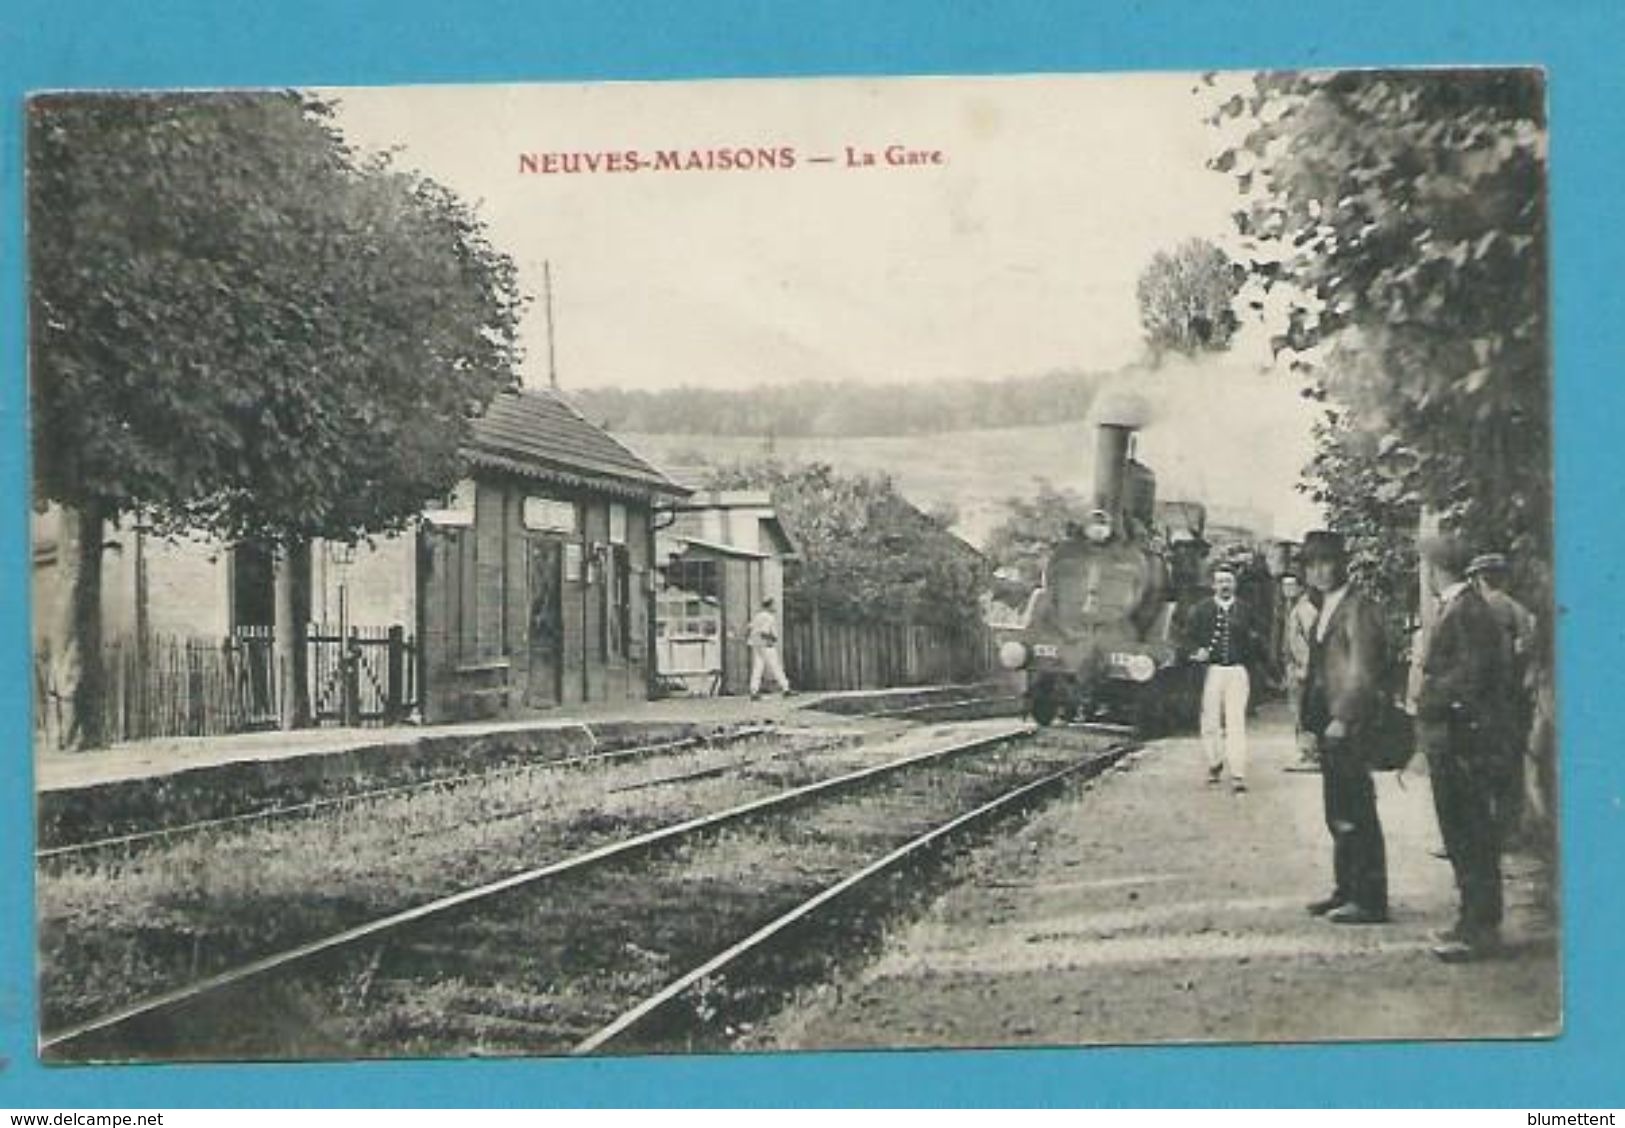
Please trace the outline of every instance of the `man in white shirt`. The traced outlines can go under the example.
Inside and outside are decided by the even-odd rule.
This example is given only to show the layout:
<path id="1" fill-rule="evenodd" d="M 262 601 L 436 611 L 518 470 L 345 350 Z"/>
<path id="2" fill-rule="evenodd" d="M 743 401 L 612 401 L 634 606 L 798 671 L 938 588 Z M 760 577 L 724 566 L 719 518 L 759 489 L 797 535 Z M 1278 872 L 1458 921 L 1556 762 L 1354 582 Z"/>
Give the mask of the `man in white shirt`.
<path id="1" fill-rule="evenodd" d="M 1222 564 L 1213 569 L 1213 595 L 1194 606 L 1185 627 L 1192 660 L 1205 666 L 1201 713 L 1201 729 L 1210 785 L 1219 785 L 1228 766 L 1233 792 L 1244 793 L 1247 789 L 1248 754 L 1246 716 L 1251 686 L 1250 668 L 1258 666 L 1263 651 L 1262 632 L 1254 612 L 1236 597 L 1237 577 L 1232 567 Z"/>
<path id="2" fill-rule="evenodd" d="M 750 693 L 752 700 L 759 700 L 764 673 L 771 675 L 773 681 L 786 697 L 792 692 L 783 667 L 778 648 L 779 630 L 775 609 L 775 600 L 770 596 L 762 601 L 761 608 L 748 623 L 746 640 L 751 654 Z"/>

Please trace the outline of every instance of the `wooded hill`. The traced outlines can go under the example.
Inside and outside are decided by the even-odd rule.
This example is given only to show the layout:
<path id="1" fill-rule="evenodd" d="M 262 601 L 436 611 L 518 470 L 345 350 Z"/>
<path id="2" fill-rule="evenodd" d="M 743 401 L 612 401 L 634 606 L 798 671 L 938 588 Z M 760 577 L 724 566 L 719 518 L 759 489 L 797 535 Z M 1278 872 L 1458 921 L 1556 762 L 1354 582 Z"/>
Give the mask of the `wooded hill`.
<path id="1" fill-rule="evenodd" d="M 695 435 L 742 435 L 796 437 L 851 437 L 918 434 L 1047 424 L 1085 417 L 1107 374 L 1068 370 L 989 381 L 961 380 L 919 384 L 818 381 L 722 390 L 687 387 L 657 391 L 602 388 L 572 390 L 572 399 L 589 419 L 613 431 Z"/>

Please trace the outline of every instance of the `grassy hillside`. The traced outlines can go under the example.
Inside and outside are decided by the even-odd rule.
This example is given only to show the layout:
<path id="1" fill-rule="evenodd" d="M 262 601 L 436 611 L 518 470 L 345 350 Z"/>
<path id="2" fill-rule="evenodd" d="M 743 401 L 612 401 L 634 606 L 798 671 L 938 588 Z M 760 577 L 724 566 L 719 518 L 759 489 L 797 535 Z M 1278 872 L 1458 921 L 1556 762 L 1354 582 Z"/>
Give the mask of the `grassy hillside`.
<path id="1" fill-rule="evenodd" d="M 1085 491 L 1089 488 L 1091 447 L 1084 424 L 1076 422 L 1056 426 L 975 430 L 932 435 L 851 438 L 776 439 L 772 453 L 785 461 L 824 461 L 847 473 L 889 473 L 898 481 L 901 492 L 917 505 L 953 504 L 959 512 L 958 534 L 979 547 L 1002 517 L 1002 504 L 1007 497 L 1035 493 L 1034 477 L 1045 477 L 1055 484 Z M 769 453 L 763 439 L 734 436 L 659 435 L 624 433 L 616 437 L 682 481 L 689 481 L 700 457 L 716 466 L 754 460 Z"/>
<path id="2" fill-rule="evenodd" d="M 1318 513 L 1295 488 L 1311 453 L 1310 422 L 1315 410 L 1289 381 L 1265 373 L 1209 363 L 1135 374 L 1131 388 L 1148 403 L 1153 421 L 1138 437 L 1140 457 L 1157 472 L 1161 499 L 1197 499 L 1209 504 L 1210 519 L 1237 520 L 1263 531 L 1295 536 L 1318 523 Z M 909 499 L 924 507 L 946 502 L 958 508 L 958 533 L 979 547 L 1003 516 L 1003 502 L 1013 496 L 1032 497 L 1038 477 L 1085 494 L 1092 488 L 1094 425 L 1073 420 L 1049 425 L 976 429 L 933 434 L 847 438 L 776 438 L 770 448 L 781 460 L 824 460 L 844 472 L 889 472 Z M 770 451 L 761 437 L 625 432 L 616 432 L 631 447 L 685 482 L 701 458 L 714 465 L 759 458 Z"/>

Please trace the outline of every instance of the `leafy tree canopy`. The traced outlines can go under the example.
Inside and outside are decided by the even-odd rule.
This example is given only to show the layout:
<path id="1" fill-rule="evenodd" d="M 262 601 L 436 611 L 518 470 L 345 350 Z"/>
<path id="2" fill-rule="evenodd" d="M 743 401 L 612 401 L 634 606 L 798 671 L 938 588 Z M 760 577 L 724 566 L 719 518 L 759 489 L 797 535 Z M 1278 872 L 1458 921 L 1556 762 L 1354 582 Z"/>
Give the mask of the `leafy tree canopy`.
<path id="1" fill-rule="evenodd" d="M 712 470 L 706 489 L 769 489 L 779 516 L 796 540 L 801 554 L 787 574 L 787 604 L 793 609 L 812 609 L 844 620 L 965 626 L 979 621 L 979 598 L 986 585 L 987 566 L 979 553 L 947 530 L 947 511 L 929 515 L 904 499 L 889 476 L 844 475 L 825 463 L 791 464 L 769 459 Z"/>
<path id="2" fill-rule="evenodd" d="M 1278 347 L 1293 349 L 1310 395 L 1329 404 L 1315 487 L 1337 516 L 1402 525 L 1424 505 L 1482 546 L 1510 551 L 1526 582 L 1549 595 L 1551 489 L 1544 90 L 1537 71 L 1487 70 L 1265 74 L 1218 107 L 1216 125 L 1245 124 L 1244 137 L 1213 162 L 1236 179 L 1249 203 L 1235 215 L 1252 274 L 1264 290 L 1284 284 L 1296 300 Z"/>
<path id="3" fill-rule="evenodd" d="M 41 96 L 29 104 L 29 227 L 32 277 L 32 396 L 36 497 L 107 514 L 142 512 L 167 529 L 196 528 L 230 539 L 352 538 L 399 525 L 454 482 L 469 419 L 513 379 L 520 298 L 512 261 L 492 248 L 476 215 L 439 184 L 348 149 L 333 124 L 330 104 L 293 93 Z"/>
<path id="4" fill-rule="evenodd" d="M 1192 238 L 1170 252 L 1158 251 L 1140 276 L 1137 287 L 1140 315 L 1147 341 L 1155 352 L 1174 351 L 1189 355 L 1207 351 L 1219 351 L 1227 348 L 1240 322 L 1232 307 L 1245 273 L 1223 251 L 1207 240 Z"/>

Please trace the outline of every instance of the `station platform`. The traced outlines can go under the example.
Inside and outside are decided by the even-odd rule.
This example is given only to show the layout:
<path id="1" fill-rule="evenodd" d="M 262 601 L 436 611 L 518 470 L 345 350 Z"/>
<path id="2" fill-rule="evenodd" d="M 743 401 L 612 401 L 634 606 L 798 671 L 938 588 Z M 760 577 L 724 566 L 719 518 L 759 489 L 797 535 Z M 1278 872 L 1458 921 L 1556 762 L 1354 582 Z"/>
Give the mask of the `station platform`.
<path id="1" fill-rule="evenodd" d="M 804 693 L 791 696 L 767 695 L 753 701 L 747 696 L 676 697 L 646 702 L 597 703 L 524 719 L 427 726 L 417 725 L 347 728 L 337 726 L 136 741 L 88 751 L 67 751 L 35 745 L 34 780 L 36 793 L 46 794 L 181 774 L 236 764 L 269 764 L 333 756 L 406 751 L 427 744 L 448 748 L 494 737 L 523 738 L 538 746 L 551 738 L 596 741 L 647 734 L 650 739 L 685 731 L 702 732 L 756 724 L 794 724 L 798 713 L 827 706 L 833 715 L 820 715 L 820 723 L 834 722 L 871 704 L 878 708 L 967 687 L 933 687 L 921 689 Z"/>
<path id="2" fill-rule="evenodd" d="M 1027 822 L 969 855 L 951 888 L 918 920 L 895 934 L 879 958 L 757 1034 L 761 1048 L 780 1049 L 1550 1037 L 1561 1030 L 1562 998 L 1553 873 L 1542 859 L 1510 853 L 1505 861 L 1505 952 L 1492 960 L 1449 966 L 1432 957 L 1433 932 L 1453 924 L 1457 901 L 1450 864 L 1442 858 L 1426 768 L 1417 760 L 1402 778 L 1386 772 L 1376 778 L 1391 888 L 1390 924 L 1336 925 L 1308 914 L 1306 904 L 1331 892 L 1331 842 L 1323 820 L 1320 774 L 1284 770 L 1297 759 L 1289 724 L 1280 706 L 1266 706 L 1250 725 L 1252 762 L 1245 794 L 1206 785 L 1203 752 L 1195 735 L 1158 740 L 1101 778 L 1049 804 Z"/>

